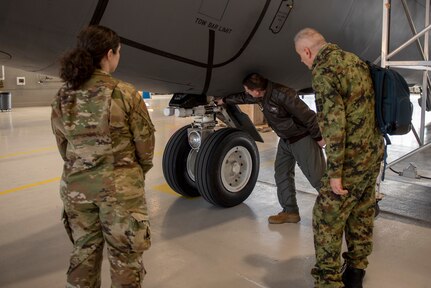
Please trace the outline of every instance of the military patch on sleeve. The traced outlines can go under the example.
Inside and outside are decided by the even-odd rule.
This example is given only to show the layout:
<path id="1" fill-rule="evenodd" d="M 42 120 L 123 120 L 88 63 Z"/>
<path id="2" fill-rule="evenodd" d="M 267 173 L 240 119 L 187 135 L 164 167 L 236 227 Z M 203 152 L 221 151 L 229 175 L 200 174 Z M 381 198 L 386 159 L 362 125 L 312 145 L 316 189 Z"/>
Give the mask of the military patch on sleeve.
<path id="1" fill-rule="evenodd" d="M 323 108 L 323 103 L 322 99 L 317 99 L 315 100 L 316 108 L 317 112 L 322 112 Z"/>

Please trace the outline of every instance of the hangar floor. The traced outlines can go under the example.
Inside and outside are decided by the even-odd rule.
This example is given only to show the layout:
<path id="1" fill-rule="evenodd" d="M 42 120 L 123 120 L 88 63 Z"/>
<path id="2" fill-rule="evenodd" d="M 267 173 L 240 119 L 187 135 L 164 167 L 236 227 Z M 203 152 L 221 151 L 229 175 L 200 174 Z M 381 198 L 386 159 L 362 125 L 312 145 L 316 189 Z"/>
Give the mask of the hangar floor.
<path id="1" fill-rule="evenodd" d="M 261 168 L 258 182 L 252 194 L 243 204 L 227 209 L 215 208 L 201 198 L 189 199 L 180 197 L 167 186 L 162 173 L 161 162 L 164 145 L 175 130 L 189 123 L 190 119 L 164 117 L 162 111 L 170 98 L 158 95 L 147 101 L 157 130 L 157 145 L 153 168 L 147 176 L 146 187 L 152 226 L 153 247 L 143 255 L 148 274 L 145 280 L 145 287 L 172 288 L 181 287 L 229 287 L 242 288 L 265 287 L 271 288 L 288 287 L 297 288 L 312 287 L 312 278 L 309 273 L 314 263 L 314 254 L 311 221 L 311 213 L 316 193 L 297 169 L 298 202 L 301 210 L 302 221 L 297 224 L 268 225 L 267 216 L 279 211 L 273 176 L 273 167 L 277 138 L 273 132 L 262 133 L 265 143 L 258 143 L 261 160 Z M 62 165 L 51 133 L 49 121 L 50 107 L 33 108 L 19 108 L 0 114 L 0 287 L 13 288 L 64 287 L 69 254 L 71 247 L 60 220 L 62 205 L 58 195 L 58 188 Z M 379 203 L 382 210 L 375 223 L 374 248 L 365 280 L 365 288 L 382 288 L 431 287 L 431 277 L 431 179 L 412 179 L 399 176 L 388 170 L 386 179 L 382 185 L 382 192 L 387 196 Z M 393 145 L 389 147 L 389 163 L 419 146 L 411 133 L 404 136 L 392 137 Z M 420 175 L 430 177 L 431 158 L 430 149 L 426 150 L 394 166 L 394 170 L 406 168 L 404 164 L 414 160 Z M 103 278 L 102 287 L 110 287 L 109 270 L 106 260 L 103 266 Z M 419 109 L 414 98 L 415 112 L 414 126 L 419 127 Z M 431 137 L 429 124 L 426 131 L 427 143 Z M 431 113 L 427 113 L 427 124 L 431 121 Z M 306 96 L 307 103 L 314 102 Z"/>

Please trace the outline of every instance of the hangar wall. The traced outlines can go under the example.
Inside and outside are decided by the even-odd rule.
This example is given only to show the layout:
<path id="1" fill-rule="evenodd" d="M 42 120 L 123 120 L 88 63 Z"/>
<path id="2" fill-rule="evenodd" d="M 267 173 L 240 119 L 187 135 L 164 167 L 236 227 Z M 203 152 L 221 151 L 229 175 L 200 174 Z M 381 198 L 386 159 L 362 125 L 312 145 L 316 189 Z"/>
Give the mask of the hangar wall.
<path id="1" fill-rule="evenodd" d="M 12 95 L 12 109 L 18 107 L 49 106 L 54 96 L 62 84 L 61 79 L 54 77 L 32 72 L 28 72 L 21 70 L 4 66 L 4 75 L 0 74 L 0 78 L 4 76 L 4 80 L 2 81 L 3 85 L 0 84 L 0 92 L 10 92 Z"/>

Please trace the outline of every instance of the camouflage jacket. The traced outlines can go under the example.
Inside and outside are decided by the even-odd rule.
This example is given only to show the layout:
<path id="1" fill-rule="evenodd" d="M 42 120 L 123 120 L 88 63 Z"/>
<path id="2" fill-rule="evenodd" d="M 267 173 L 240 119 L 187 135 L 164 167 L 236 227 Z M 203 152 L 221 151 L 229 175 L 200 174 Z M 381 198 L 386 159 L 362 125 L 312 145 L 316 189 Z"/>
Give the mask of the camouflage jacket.
<path id="1" fill-rule="evenodd" d="M 316 113 L 308 107 L 306 103 L 301 100 L 294 89 L 269 81 L 264 97 L 256 98 L 244 92 L 229 95 L 222 100 L 228 104 L 257 104 L 261 105 L 263 113 L 269 125 L 277 134 L 281 139 L 297 139 L 300 135 L 308 134 L 317 141 L 320 141 L 322 138 L 316 118 Z"/>
<path id="2" fill-rule="evenodd" d="M 330 178 L 341 178 L 363 172 L 382 160 L 383 150 L 383 139 L 376 125 L 374 109 L 374 92 L 370 75 L 367 65 L 354 54 L 341 50 L 337 45 L 327 44 L 321 48 L 313 62 L 312 73 L 313 78 L 312 85 L 316 93 L 316 106 L 319 125 L 326 143 L 327 167 L 327 173 Z"/>
<path id="3" fill-rule="evenodd" d="M 115 79 L 110 75 L 100 70 L 96 70 L 92 76 L 83 86 L 80 90 L 71 90 L 65 85 L 59 90 L 52 104 L 51 124 L 64 165 L 61 187 L 62 194 L 73 193 L 77 194 L 76 198 L 83 200 L 102 198 L 119 194 L 126 198 L 143 195 L 145 174 L 153 165 L 152 161 L 155 141 L 154 134 L 155 130 L 144 101 L 132 85 Z"/>

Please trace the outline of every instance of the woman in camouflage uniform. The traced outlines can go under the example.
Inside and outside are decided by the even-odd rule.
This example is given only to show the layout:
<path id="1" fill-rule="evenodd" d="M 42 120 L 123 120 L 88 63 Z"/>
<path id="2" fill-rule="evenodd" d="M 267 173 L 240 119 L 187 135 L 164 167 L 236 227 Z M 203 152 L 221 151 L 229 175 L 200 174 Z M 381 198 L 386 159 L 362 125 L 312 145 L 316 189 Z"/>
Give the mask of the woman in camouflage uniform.
<path id="1" fill-rule="evenodd" d="M 143 251 L 150 247 L 150 230 L 144 190 L 145 175 L 152 166 L 154 146 L 154 127 L 149 116 L 145 103 L 132 85 L 116 79 L 110 75 L 117 67 L 120 57 L 120 40 L 118 35 L 110 29 L 102 26 L 89 26 L 80 32 L 76 48 L 65 55 L 61 61 L 61 77 L 65 82 L 58 92 L 52 104 L 51 123 L 60 154 L 64 161 L 64 167 L 60 187 L 61 198 L 64 204 L 63 223 L 74 246 L 67 275 L 67 287 L 101 287 L 101 268 L 104 243 L 106 242 L 111 270 L 112 287 L 141 287 L 145 271 L 142 260 Z"/>
<path id="2" fill-rule="evenodd" d="M 295 47 L 303 62 L 312 72 L 312 84 L 316 94 L 316 105 L 319 125 L 326 144 L 327 170 L 322 180 L 322 185 L 313 210 L 313 224 L 316 264 L 312 272 L 316 287 L 362 287 L 362 282 L 368 262 L 367 258 L 372 252 L 372 238 L 375 202 L 375 185 L 383 155 L 383 139 L 376 126 L 374 108 L 374 92 L 371 78 L 367 65 L 354 54 L 342 50 L 336 45 L 327 43 L 320 33 L 310 28 L 304 28 L 295 37 Z M 344 230 L 348 251 L 342 254 L 348 267 L 341 276 L 340 257 Z"/>

